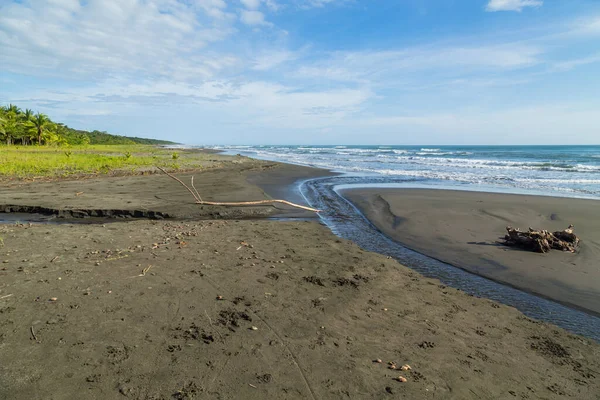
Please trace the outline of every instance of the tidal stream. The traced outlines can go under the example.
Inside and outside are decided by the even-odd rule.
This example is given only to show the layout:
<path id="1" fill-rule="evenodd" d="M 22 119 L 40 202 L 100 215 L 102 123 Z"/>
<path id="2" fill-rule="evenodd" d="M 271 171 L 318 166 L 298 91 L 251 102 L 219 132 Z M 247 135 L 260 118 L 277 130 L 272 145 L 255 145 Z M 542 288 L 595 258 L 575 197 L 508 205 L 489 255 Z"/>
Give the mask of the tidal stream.
<path id="1" fill-rule="evenodd" d="M 393 257 L 402 264 L 428 277 L 438 279 L 445 284 L 475 296 L 488 298 L 516 308 L 529 317 L 554 324 L 574 333 L 593 339 L 600 342 L 600 318 L 555 302 L 511 287 L 468 272 L 411 250 L 392 240 L 375 228 L 351 203 L 338 193 L 337 189 L 341 186 L 352 185 L 363 185 L 383 183 L 391 183 L 389 178 L 379 180 L 373 177 L 360 177 L 343 176 L 312 179 L 301 183 L 299 190 L 311 206 L 323 210 L 320 214 L 321 220 L 338 236 L 351 240 L 367 250 Z"/>

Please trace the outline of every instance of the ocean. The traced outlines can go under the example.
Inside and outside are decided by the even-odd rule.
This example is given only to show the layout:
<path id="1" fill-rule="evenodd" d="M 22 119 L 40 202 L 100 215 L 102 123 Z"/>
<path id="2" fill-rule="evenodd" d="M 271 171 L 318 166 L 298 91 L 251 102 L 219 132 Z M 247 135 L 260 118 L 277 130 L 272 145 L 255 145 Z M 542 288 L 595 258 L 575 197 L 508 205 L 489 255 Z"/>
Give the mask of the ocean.
<path id="1" fill-rule="evenodd" d="M 600 145 L 594 146 L 212 146 L 231 154 L 238 153 L 252 157 L 331 169 L 355 177 L 361 177 L 361 186 L 372 184 L 382 186 L 425 187 L 557 196 L 600 199 Z"/>

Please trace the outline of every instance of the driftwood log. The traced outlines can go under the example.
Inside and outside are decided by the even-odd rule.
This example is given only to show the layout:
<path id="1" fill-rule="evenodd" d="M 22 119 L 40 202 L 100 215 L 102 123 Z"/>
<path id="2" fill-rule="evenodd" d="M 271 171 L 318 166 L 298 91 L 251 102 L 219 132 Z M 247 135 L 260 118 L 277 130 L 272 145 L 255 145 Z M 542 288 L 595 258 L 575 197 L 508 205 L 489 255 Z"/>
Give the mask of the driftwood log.
<path id="1" fill-rule="evenodd" d="M 234 202 L 212 202 L 203 200 L 194 185 L 194 179 L 192 175 L 191 180 L 191 188 L 178 178 L 160 167 L 156 166 L 157 170 L 158 169 L 174 180 L 178 182 L 190 192 L 194 199 L 196 204 L 203 205 L 230 206 L 242 206 L 263 205 L 277 203 L 288 205 L 292 207 L 314 212 L 318 213 L 320 210 L 313 208 L 304 206 L 284 200 L 275 199 L 254 201 Z"/>
<path id="2" fill-rule="evenodd" d="M 575 234 L 573 230 L 573 225 L 569 225 L 567 229 L 552 233 L 546 230 L 536 230 L 529 228 L 527 232 L 521 232 L 517 227 L 516 229 L 509 226 L 506 228 L 507 232 L 504 239 L 505 241 L 503 244 L 508 246 L 517 247 L 534 252 L 545 253 L 553 249 L 564 251 L 575 252 L 579 244 L 580 240 Z"/>

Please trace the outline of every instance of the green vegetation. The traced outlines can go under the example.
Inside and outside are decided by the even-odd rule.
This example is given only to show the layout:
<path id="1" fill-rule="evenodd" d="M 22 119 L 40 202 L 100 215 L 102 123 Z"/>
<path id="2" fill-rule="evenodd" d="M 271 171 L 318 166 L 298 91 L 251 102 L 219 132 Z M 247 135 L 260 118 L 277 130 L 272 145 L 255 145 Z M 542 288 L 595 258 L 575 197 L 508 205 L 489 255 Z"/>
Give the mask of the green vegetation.
<path id="1" fill-rule="evenodd" d="M 191 151 L 183 151 L 180 158 L 180 154 L 155 146 L 161 144 L 174 144 L 167 141 L 112 135 L 105 132 L 95 131 L 91 132 L 73 129 L 63 124 L 54 122 L 46 115 L 27 109 L 23 110 L 12 104 L 0 108 L 0 180 L 17 179 L 51 178 L 114 173 L 123 174 L 143 173 L 152 170 L 154 165 L 174 169 L 184 168 L 189 169 L 202 168 L 213 164 L 207 154 Z"/>
<path id="2" fill-rule="evenodd" d="M 55 178 L 85 175 L 116 174 L 138 174 L 153 170 L 155 165 L 171 169 L 196 169 L 217 166 L 219 162 L 215 160 L 216 156 L 192 150 L 184 150 L 178 153 L 177 162 L 173 157 L 173 150 L 150 145 L 98 145 L 70 146 L 66 149 L 54 146 L 42 146 L 0 145 L 0 180 L 13 179 Z"/>
<path id="3" fill-rule="evenodd" d="M 94 130 L 90 132 L 71 128 L 64 124 L 53 122 L 46 114 L 36 113 L 29 109 L 22 110 L 15 105 L 11 104 L 0 108 L 0 142 L 10 145 L 18 145 L 27 146 L 32 144 L 43 145 L 86 145 L 90 144 L 115 145 L 154 144 L 175 144 L 168 141 L 114 135 Z"/>

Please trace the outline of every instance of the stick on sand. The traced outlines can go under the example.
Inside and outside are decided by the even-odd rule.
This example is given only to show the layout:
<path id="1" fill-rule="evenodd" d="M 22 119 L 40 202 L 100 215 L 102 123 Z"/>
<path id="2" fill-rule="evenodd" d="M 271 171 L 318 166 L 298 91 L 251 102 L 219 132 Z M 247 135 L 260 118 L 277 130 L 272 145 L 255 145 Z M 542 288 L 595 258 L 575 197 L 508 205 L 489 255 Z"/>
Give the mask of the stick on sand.
<path id="1" fill-rule="evenodd" d="M 170 177 L 178 182 L 183 186 L 191 193 L 195 200 L 197 204 L 202 205 L 231 206 L 242 206 L 261 205 L 275 203 L 279 203 L 288 205 L 297 208 L 318 213 L 320 210 L 313 208 L 304 206 L 297 204 L 284 200 L 279 200 L 275 199 L 269 200 L 252 201 L 240 202 L 211 202 L 202 200 L 197 190 L 193 185 L 193 176 L 192 179 L 192 184 L 193 190 L 181 180 L 168 172 L 164 169 L 157 166 L 157 168 Z"/>

